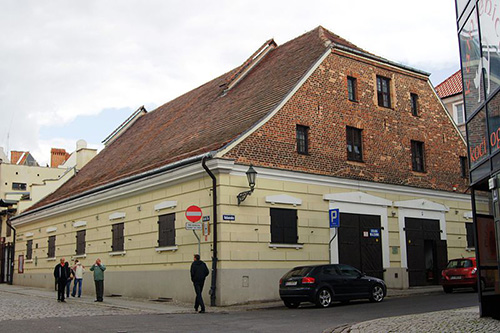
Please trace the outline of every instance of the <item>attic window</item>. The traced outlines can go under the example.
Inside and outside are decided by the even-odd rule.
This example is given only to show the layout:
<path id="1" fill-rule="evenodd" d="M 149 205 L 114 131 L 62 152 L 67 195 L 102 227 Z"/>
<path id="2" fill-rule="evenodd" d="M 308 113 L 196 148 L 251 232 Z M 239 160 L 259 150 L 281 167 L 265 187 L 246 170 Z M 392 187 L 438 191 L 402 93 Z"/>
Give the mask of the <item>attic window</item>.
<path id="1" fill-rule="evenodd" d="M 27 186 L 27 184 L 25 183 L 12 183 L 12 190 L 26 190 Z"/>

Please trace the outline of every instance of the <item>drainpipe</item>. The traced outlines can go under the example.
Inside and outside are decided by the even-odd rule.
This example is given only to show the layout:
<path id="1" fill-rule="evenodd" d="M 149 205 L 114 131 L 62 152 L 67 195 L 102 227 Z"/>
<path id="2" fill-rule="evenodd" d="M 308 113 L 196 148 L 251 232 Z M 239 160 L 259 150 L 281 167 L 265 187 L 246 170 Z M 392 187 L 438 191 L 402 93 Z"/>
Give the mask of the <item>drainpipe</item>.
<path id="1" fill-rule="evenodd" d="M 8 284 L 11 285 L 13 284 L 14 265 L 15 255 L 15 251 L 16 233 L 16 229 L 11 225 L 9 220 L 7 218 L 6 224 L 9 228 L 13 230 L 13 234 L 12 251 L 12 260 L 10 263 L 10 272 Z"/>
<path id="2" fill-rule="evenodd" d="M 216 178 L 212 172 L 208 168 L 205 163 L 208 158 L 207 156 L 204 156 L 202 160 L 202 165 L 205 170 L 212 179 L 213 203 L 213 248 L 212 265 L 211 286 L 209 294 L 210 294 L 211 306 L 216 306 L 216 291 L 217 263 L 218 259 L 217 254 L 217 203 Z"/>

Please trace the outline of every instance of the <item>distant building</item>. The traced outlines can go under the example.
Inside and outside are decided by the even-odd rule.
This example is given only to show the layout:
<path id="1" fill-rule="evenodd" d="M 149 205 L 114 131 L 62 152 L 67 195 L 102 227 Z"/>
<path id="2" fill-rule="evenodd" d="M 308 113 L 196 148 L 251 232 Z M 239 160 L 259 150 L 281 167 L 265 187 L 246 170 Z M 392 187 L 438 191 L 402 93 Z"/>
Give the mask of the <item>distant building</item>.
<path id="1" fill-rule="evenodd" d="M 434 88 L 441 99 L 445 106 L 449 114 L 452 116 L 455 123 L 459 129 L 461 133 L 464 138 L 466 137 L 465 120 L 465 114 L 462 91 L 462 79 L 461 70 L 459 70 L 456 72 Z"/>
<path id="2" fill-rule="evenodd" d="M 9 252 L 13 242 L 12 230 L 6 222 L 8 218 L 22 212 L 54 191 L 73 176 L 89 161 L 96 155 L 97 151 L 93 149 L 88 149 L 85 141 L 81 140 L 77 142 L 77 150 L 71 154 L 66 153 L 64 149 L 52 148 L 51 153 L 51 163 L 54 167 L 41 167 L 30 153 L 26 151 L 12 151 L 10 162 L 6 156 L 2 148 L 0 147 L 0 187 L 0 255 Z M 10 273 L 4 264 L 6 258 L 4 254 L 0 259 L 0 282 L 7 282 Z"/>

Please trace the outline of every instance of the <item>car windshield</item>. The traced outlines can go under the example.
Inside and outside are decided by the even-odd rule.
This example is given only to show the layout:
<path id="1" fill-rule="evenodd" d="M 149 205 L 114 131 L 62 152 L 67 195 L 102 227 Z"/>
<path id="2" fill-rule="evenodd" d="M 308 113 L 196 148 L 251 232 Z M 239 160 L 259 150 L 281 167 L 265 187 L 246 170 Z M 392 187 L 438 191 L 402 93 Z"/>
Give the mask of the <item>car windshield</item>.
<path id="1" fill-rule="evenodd" d="M 306 275 L 310 272 L 311 268 L 312 267 L 297 267 L 288 272 L 284 277 L 286 280 L 286 278 L 297 277 L 302 277 Z"/>
<path id="2" fill-rule="evenodd" d="M 465 259 L 455 259 L 457 260 L 452 260 L 448 262 L 447 268 L 469 268 L 473 267 L 473 264 L 471 260 Z"/>

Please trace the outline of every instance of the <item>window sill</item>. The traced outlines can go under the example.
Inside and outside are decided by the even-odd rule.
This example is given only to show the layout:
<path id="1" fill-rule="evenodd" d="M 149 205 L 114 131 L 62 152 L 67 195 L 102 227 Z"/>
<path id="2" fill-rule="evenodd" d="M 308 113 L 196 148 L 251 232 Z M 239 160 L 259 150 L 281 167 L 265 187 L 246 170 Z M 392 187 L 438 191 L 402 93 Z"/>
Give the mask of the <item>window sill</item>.
<path id="1" fill-rule="evenodd" d="M 31 259 L 27 259 L 23 262 L 27 263 L 31 263 L 34 261 Z"/>
<path id="2" fill-rule="evenodd" d="M 468 248 L 470 247 L 464 249 L 468 252 L 476 251 L 475 250 L 475 248 L 474 247 Z"/>
<path id="3" fill-rule="evenodd" d="M 303 248 L 303 244 L 285 244 L 273 243 L 269 243 L 269 248 L 277 249 L 278 248 L 294 248 L 298 250 Z"/>
<path id="4" fill-rule="evenodd" d="M 162 247 L 158 247 L 154 250 L 159 253 L 169 251 L 176 251 L 178 250 L 178 246 L 176 245 L 174 246 Z"/>
<path id="5" fill-rule="evenodd" d="M 108 254 L 111 256 L 123 256 L 127 253 L 126 252 L 125 250 L 121 251 L 117 251 L 109 252 Z"/>
<path id="6" fill-rule="evenodd" d="M 348 99 L 349 101 L 355 103 L 359 103 L 359 100 L 354 100 Z"/>
<path id="7" fill-rule="evenodd" d="M 347 162 L 355 164 L 365 165 L 365 162 L 363 160 L 359 160 L 349 159 L 348 157 Z"/>
<path id="8" fill-rule="evenodd" d="M 80 255 L 74 255 L 72 258 L 74 259 L 85 258 L 88 256 L 85 254 L 78 254 Z"/>
<path id="9" fill-rule="evenodd" d="M 56 261 L 56 257 L 52 257 L 50 258 L 45 259 L 48 261 Z"/>

